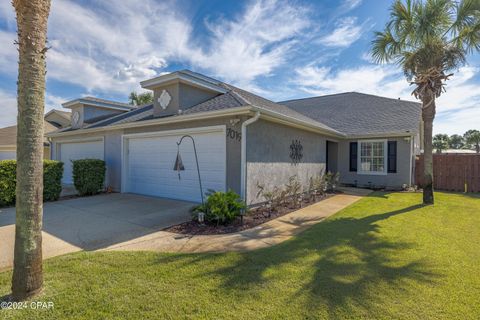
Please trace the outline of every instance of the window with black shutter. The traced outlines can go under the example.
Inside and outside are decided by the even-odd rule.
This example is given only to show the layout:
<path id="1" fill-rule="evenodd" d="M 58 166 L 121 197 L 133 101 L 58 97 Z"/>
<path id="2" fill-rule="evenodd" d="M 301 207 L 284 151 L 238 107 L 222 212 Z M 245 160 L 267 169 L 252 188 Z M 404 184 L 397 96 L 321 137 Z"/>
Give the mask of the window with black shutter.
<path id="1" fill-rule="evenodd" d="M 350 171 L 355 172 L 357 171 L 357 158 L 358 160 L 357 154 L 358 150 L 358 146 L 357 142 L 350 142 L 350 163 L 349 168 L 350 166 Z"/>
<path id="2" fill-rule="evenodd" d="M 396 173 L 397 171 L 397 141 L 388 141 L 388 161 L 387 163 L 388 173 Z"/>

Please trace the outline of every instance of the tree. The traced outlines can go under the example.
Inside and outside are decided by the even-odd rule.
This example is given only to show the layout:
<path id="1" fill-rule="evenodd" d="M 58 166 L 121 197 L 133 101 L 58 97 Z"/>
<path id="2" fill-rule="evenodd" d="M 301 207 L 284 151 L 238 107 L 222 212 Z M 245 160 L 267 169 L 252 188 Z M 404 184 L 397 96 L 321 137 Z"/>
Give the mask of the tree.
<path id="1" fill-rule="evenodd" d="M 42 237 L 43 193 L 43 147 L 44 137 L 43 118 L 44 112 L 47 39 L 47 24 L 50 8 L 50 0 L 13 0 L 12 3 L 16 13 L 18 38 L 17 42 L 19 55 L 17 93 L 18 116 L 17 121 L 17 150 L 16 217 L 14 256 L 14 267 L 12 281 L 12 296 L 17 301 L 26 299 L 40 292 L 43 284 L 42 255 Z"/>
<path id="2" fill-rule="evenodd" d="M 454 134 L 449 137 L 449 144 L 450 148 L 457 149 L 461 149 L 465 146 L 464 139 L 461 135 L 455 134 Z"/>
<path id="3" fill-rule="evenodd" d="M 153 101 L 153 94 L 150 92 L 146 92 L 138 94 L 134 91 L 132 91 L 129 96 L 129 104 L 134 105 L 138 105 L 136 106 L 152 103 Z"/>
<path id="4" fill-rule="evenodd" d="M 474 145 L 476 149 L 476 153 L 480 153 L 480 131 L 476 130 L 468 130 L 464 135 L 465 140 L 467 143 L 468 144 Z"/>
<path id="5" fill-rule="evenodd" d="M 448 135 L 444 134 L 438 134 L 433 137 L 433 146 L 436 150 L 437 153 L 442 153 L 442 151 L 448 149 L 449 147 L 449 139 Z"/>
<path id="6" fill-rule="evenodd" d="M 432 140 L 433 121 L 436 111 L 435 101 L 445 90 L 445 83 L 453 74 L 448 72 L 456 70 L 466 62 L 466 56 L 474 51 L 480 50 L 480 0 L 463 0 L 459 1 L 449 0 L 395 0 L 390 10 L 390 18 L 383 32 L 376 32 L 371 49 L 372 58 L 378 63 L 394 63 L 400 66 L 410 84 L 416 86 L 411 94 L 422 102 L 422 117 L 424 125 L 424 173 L 423 204 L 434 204 L 433 185 Z"/>

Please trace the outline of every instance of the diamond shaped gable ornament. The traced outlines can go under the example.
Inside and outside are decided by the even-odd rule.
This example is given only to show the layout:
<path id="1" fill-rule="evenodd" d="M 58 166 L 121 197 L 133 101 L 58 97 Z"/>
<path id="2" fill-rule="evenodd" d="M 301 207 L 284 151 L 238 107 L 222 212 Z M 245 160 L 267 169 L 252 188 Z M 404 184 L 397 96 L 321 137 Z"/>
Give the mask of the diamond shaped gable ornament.
<path id="1" fill-rule="evenodd" d="M 163 90 L 158 99 L 158 102 L 162 108 L 163 109 L 165 110 L 168 106 L 171 101 L 171 97 L 169 93 L 165 90 Z"/>

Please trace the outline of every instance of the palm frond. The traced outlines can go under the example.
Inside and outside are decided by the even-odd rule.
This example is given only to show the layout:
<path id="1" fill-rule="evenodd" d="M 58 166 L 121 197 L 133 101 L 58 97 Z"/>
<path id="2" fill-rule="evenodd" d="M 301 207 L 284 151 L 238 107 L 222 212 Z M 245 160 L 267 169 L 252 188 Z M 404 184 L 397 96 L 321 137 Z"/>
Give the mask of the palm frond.
<path id="1" fill-rule="evenodd" d="M 451 29 L 456 36 L 461 32 L 463 28 L 470 28 L 478 23 L 480 16 L 480 0 L 463 0 L 455 4 L 456 13 L 455 20 L 452 25 Z"/>
<path id="2" fill-rule="evenodd" d="M 371 49 L 371 54 L 374 61 L 378 63 L 387 63 L 392 61 L 396 59 L 398 54 L 402 51 L 402 43 L 396 40 L 393 34 L 389 28 L 386 28 L 384 32 L 375 32 L 375 38 L 372 42 Z"/>

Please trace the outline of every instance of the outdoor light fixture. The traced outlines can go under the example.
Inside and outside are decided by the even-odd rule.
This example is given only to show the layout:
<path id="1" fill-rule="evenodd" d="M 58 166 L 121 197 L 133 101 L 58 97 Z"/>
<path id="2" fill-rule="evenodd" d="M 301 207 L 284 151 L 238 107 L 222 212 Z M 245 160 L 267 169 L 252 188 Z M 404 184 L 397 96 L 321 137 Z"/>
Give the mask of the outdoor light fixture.
<path id="1" fill-rule="evenodd" d="M 204 224 L 205 214 L 204 212 L 198 212 L 198 222 L 202 225 Z"/>
<path id="2" fill-rule="evenodd" d="M 200 191 L 201 195 L 202 205 L 204 204 L 204 199 L 202 185 L 199 166 L 198 159 L 195 142 L 192 136 L 188 135 L 183 135 L 177 143 L 177 155 L 175 163 L 173 169 L 178 172 L 179 181 L 181 179 L 180 172 L 185 170 L 185 168 L 182 161 L 180 153 L 180 145 L 182 142 L 184 138 L 189 138 L 192 140 L 195 157 L 197 169 L 199 183 Z"/>

